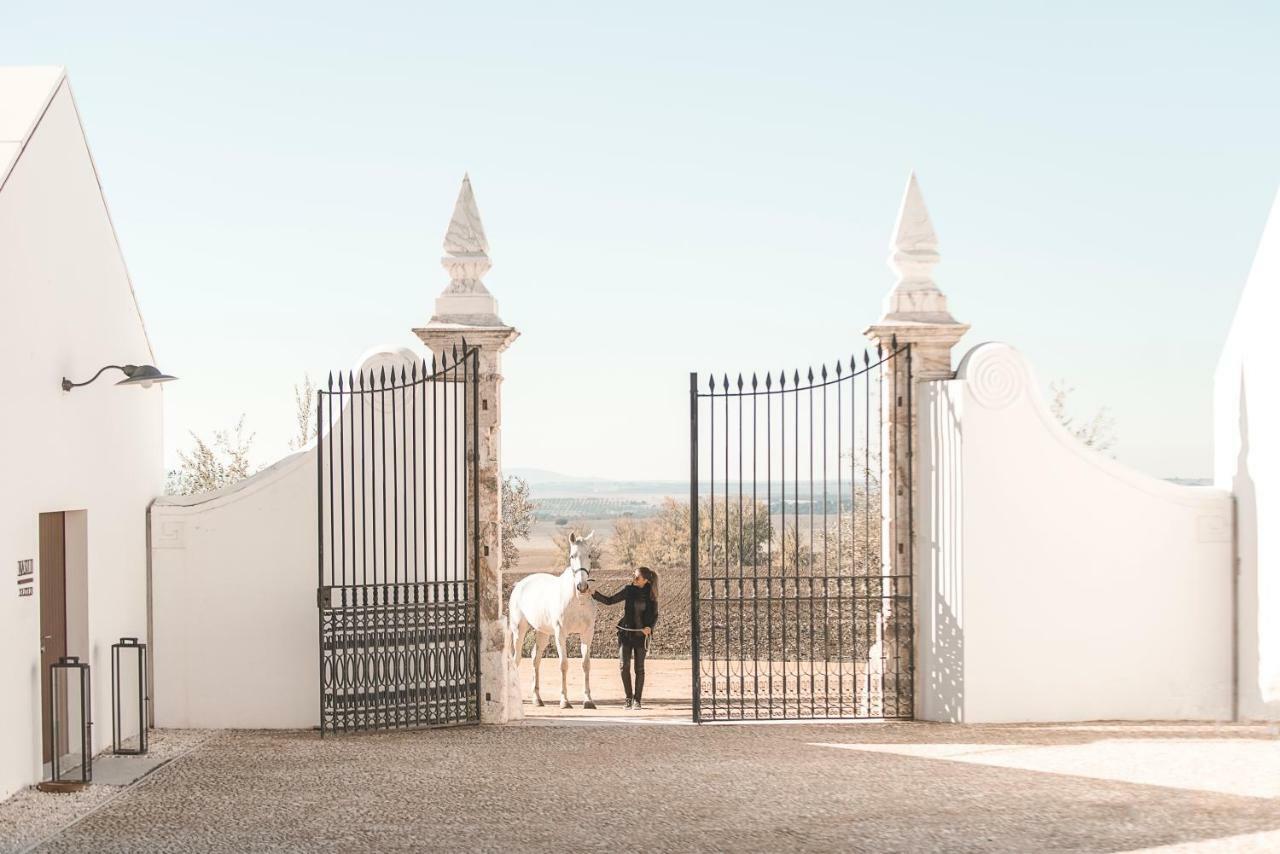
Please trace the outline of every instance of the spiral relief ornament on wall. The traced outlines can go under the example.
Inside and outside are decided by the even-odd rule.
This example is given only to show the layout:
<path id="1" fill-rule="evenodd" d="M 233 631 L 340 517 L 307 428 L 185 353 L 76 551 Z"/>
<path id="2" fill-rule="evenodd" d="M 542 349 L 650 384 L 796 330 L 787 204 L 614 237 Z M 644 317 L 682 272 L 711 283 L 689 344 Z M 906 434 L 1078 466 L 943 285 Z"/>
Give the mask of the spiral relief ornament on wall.
<path id="1" fill-rule="evenodd" d="M 1022 358 L 1012 347 L 1002 344 L 986 344 L 977 348 L 966 357 L 961 376 L 969 383 L 970 391 L 979 403 L 989 409 L 1004 409 L 1016 402 L 1023 393 L 1027 380 L 1027 374 Z"/>

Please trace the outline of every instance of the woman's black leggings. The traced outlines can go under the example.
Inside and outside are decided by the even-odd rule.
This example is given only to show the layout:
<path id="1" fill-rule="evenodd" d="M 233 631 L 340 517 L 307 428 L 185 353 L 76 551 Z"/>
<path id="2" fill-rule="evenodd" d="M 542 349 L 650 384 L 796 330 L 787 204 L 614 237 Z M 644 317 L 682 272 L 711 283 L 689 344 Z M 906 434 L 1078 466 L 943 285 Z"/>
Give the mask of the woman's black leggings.
<path id="1" fill-rule="evenodd" d="M 642 632 L 620 631 L 618 635 L 621 677 L 627 699 L 641 700 L 642 696 L 645 676 L 646 638 Z M 633 658 L 635 675 L 634 692 L 631 675 L 631 665 Z"/>

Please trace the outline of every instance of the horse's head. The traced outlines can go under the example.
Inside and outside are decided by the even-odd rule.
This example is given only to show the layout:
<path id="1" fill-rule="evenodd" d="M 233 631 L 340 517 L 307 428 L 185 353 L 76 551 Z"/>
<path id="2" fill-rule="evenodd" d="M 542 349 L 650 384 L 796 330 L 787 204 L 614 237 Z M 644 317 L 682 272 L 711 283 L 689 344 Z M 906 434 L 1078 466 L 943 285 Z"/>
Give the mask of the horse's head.
<path id="1" fill-rule="evenodd" d="M 586 543 L 594 534 L 593 530 L 585 537 L 579 537 L 575 532 L 571 532 L 569 540 L 569 568 L 573 574 L 576 590 L 580 593 L 586 593 L 589 588 L 590 574 L 590 560 Z"/>

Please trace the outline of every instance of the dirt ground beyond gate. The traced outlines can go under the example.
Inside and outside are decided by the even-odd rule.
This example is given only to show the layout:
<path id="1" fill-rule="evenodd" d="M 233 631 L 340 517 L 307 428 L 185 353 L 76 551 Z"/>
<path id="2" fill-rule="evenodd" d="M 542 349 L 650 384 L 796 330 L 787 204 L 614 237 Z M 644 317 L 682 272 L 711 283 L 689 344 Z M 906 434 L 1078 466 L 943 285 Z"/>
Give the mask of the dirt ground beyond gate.
<path id="1" fill-rule="evenodd" d="M 625 697 L 622 687 L 618 661 L 614 658 L 593 658 L 591 665 L 592 697 L 598 707 L 595 711 L 582 709 L 583 675 L 580 658 L 569 658 L 568 697 L 574 708 L 559 709 L 561 677 L 558 659 L 544 658 L 541 664 L 541 696 L 545 705 L 539 708 L 532 703 L 532 659 L 526 658 L 520 662 L 520 679 L 525 715 L 530 718 L 547 719 L 617 718 L 691 721 L 692 707 L 691 662 L 687 659 L 649 659 L 646 663 L 646 684 L 644 694 L 644 708 L 640 713 L 623 709 Z"/>

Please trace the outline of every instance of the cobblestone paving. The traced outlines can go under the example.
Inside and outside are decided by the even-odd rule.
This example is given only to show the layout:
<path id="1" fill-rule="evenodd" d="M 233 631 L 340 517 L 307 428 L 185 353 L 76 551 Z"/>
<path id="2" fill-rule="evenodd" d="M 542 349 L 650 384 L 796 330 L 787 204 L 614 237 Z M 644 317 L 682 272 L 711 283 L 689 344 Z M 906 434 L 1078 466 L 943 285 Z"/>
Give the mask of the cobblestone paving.
<path id="1" fill-rule="evenodd" d="M 31 786 L 0 803 L 0 854 L 21 851 L 56 832 L 121 793 L 123 787 L 97 783 L 83 791 L 72 793 L 44 793 Z M 154 732 L 149 743 L 149 758 L 156 760 L 169 760 L 190 750 L 213 733 L 200 730 L 167 730 Z M 94 759 L 99 765 L 105 753 Z M 134 747 L 133 740 L 129 740 L 125 746 Z"/>
<path id="2" fill-rule="evenodd" d="M 1094 745 L 1108 739 L 1151 739 L 1175 753 L 1181 744 L 1223 743 L 1238 751 L 1242 742 L 1256 742 L 1267 757 L 1277 737 L 1263 728 L 1166 727 L 961 727 L 917 723 L 814 726 L 544 725 L 532 725 L 320 738 L 309 732 L 225 732 L 159 770 L 38 849 L 47 852 L 256 851 L 351 852 L 445 850 L 537 851 L 770 850 L 931 851 L 1121 851 L 1169 845 L 1190 846 L 1227 838 L 1270 838 L 1280 827 L 1280 799 L 1112 780 L 970 763 L 879 749 L 833 749 L 830 745 L 963 745 L 966 756 L 978 747 Z M 1243 775 L 1280 773 L 1266 764 L 1240 768 Z"/>

